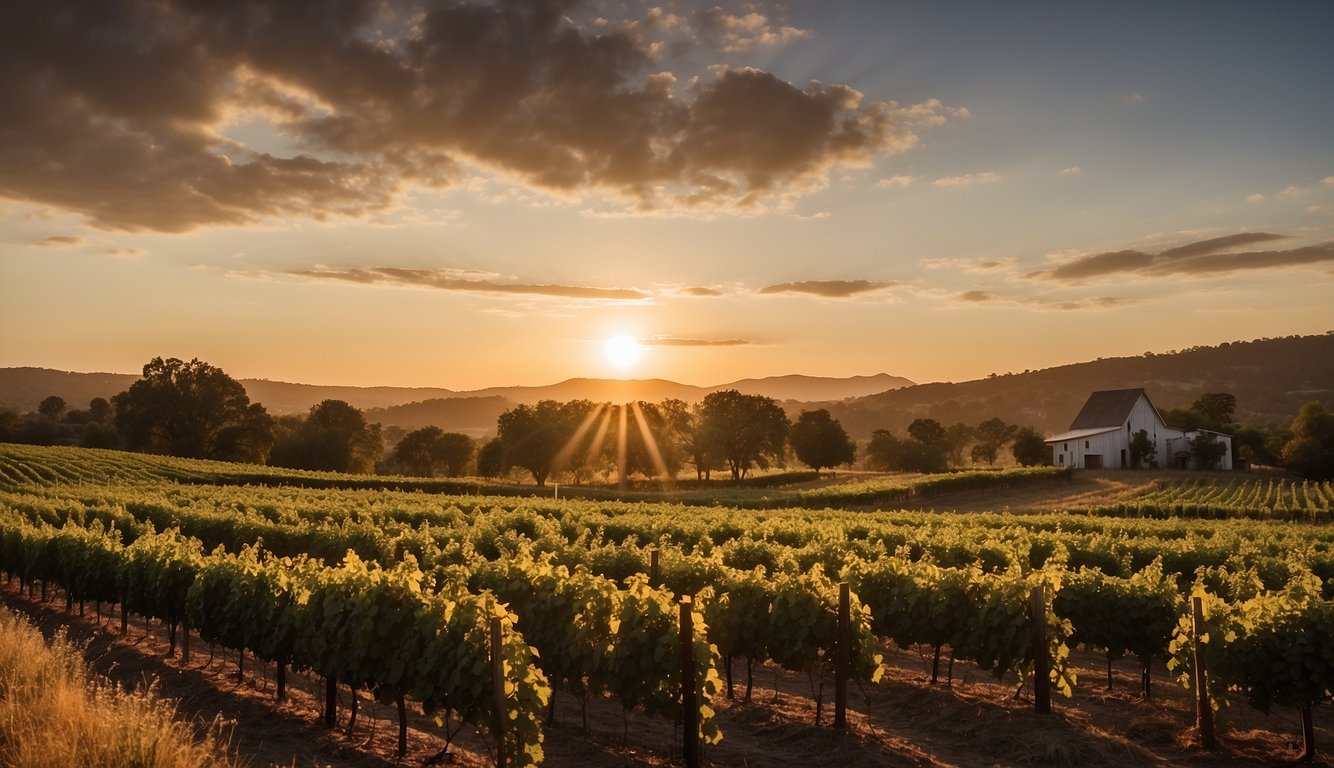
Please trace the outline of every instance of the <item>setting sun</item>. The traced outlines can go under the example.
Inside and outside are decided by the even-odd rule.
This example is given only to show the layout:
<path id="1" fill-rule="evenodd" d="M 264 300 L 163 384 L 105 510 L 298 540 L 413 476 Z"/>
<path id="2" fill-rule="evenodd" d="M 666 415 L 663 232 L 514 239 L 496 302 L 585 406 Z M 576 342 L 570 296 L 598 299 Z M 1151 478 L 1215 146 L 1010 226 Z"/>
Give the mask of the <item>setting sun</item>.
<path id="1" fill-rule="evenodd" d="M 607 338 L 604 344 L 604 353 L 607 360 L 611 365 L 619 369 L 628 369 L 636 364 L 642 356 L 644 350 L 638 339 L 626 334 L 621 334 Z"/>

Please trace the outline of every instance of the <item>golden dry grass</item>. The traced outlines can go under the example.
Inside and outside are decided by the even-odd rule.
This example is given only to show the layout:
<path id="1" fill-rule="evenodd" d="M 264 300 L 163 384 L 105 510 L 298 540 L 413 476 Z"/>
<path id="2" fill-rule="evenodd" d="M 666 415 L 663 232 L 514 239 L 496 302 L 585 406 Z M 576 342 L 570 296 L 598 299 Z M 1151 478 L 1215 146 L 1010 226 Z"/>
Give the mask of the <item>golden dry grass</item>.
<path id="1" fill-rule="evenodd" d="M 168 702 L 158 699 L 150 685 L 140 692 L 130 692 L 90 673 L 79 650 L 59 632 L 48 645 L 40 631 L 11 611 L 0 607 L 0 765 L 16 768 L 67 768 L 71 766 L 104 766 L 108 768 L 198 768 L 233 765 L 216 723 L 197 736 L 190 727 L 173 720 L 173 709 Z"/>

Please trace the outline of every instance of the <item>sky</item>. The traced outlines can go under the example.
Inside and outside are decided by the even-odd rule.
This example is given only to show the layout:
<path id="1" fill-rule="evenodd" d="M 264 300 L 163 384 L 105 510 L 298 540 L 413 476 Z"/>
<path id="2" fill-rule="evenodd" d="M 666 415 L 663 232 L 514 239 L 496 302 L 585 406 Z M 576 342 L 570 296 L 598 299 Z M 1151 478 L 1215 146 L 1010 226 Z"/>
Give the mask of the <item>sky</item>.
<path id="1" fill-rule="evenodd" d="M 1334 3 L 1194 2 L 520 2 L 87 0 L 6 4 L 0 29 L 0 365 L 135 373 L 153 356 L 203 359 L 236 377 L 330 384 L 473 388 L 547 384 L 573 377 L 661 378 L 702 385 L 791 373 L 840 377 L 885 372 L 922 382 L 963 380 L 1107 357 L 1334 329 Z"/>

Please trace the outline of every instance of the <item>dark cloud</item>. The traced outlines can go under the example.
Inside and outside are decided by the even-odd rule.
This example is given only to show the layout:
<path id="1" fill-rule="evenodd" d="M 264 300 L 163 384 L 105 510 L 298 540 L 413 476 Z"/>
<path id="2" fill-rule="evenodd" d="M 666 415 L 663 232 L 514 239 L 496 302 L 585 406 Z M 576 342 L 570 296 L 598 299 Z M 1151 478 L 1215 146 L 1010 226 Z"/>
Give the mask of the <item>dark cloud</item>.
<path id="1" fill-rule="evenodd" d="M 1154 253 L 1136 250 L 1126 250 L 1101 253 L 1078 258 L 1048 270 L 1029 273 L 1028 277 L 1067 282 L 1081 282 L 1087 279 L 1117 274 L 1131 274 L 1154 277 L 1175 276 L 1206 276 L 1235 272 L 1320 264 L 1334 259 L 1334 241 L 1286 250 L 1234 252 L 1235 248 L 1256 243 L 1285 239 L 1289 236 L 1270 233 L 1240 233 L 1235 235 L 1200 241 Z"/>
<path id="2" fill-rule="evenodd" d="M 563 285 L 510 283 L 500 281 L 485 273 L 455 270 L 438 270 L 374 267 L 368 268 L 334 269 L 318 268 L 291 271 L 285 274 L 304 278 L 368 284 L 380 284 L 409 287 L 423 287 L 449 291 L 497 294 L 514 294 L 577 299 L 612 301 L 637 301 L 650 298 L 649 294 L 637 290 Z"/>
<path id="3" fill-rule="evenodd" d="M 864 98 L 846 85 L 794 85 L 761 70 L 721 68 L 701 79 L 665 72 L 640 24 L 581 24 L 573 0 L 500 0 L 494 3 L 387 3 L 380 0 L 340 0 L 201 3 L 184 0 L 74 0 L 9 6 L 0 29 L 0 68 L 11 74 L 0 85 L 0 195 L 79 212 L 104 229 L 179 231 L 210 225 L 238 225 L 284 217 L 357 217 L 388 208 L 410 187 L 456 184 L 475 166 L 554 193 L 603 195 L 625 201 L 632 212 L 674 206 L 748 209 L 805 187 L 839 166 L 861 167 L 915 145 L 919 131 L 960 113 L 932 100 L 909 106 Z M 257 117 L 273 123 L 293 152 L 266 152 L 225 136 L 227 124 Z M 734 44 L 799 34 L 770 19 L 711 15 L 712 30 L 732 30 Z"/>
<path id="4" fill-rule="evenodd" d="M 1005 306 L 1014 306 L 1045 310 L 1107 309 L 1131 303 L 1119 297 L 1099 297 L 1075 300 L 1051 300 L 1038 297 L 1022 296 L 999 296 L 990 292 L 979 290 L 969 290 L 958 295 L 957 299 L 964 302 L 978 304 L 984 303 Z"/>
<path id="5" fill-rule="evenodd" d="M 75 236 L 52 236 L 43 239 L 31 242 L 30 245 L 37 247 L 72 247 L 82 245 L 84 241 L 83 237 Z"/>
<path id="6" fill-rule="evenodd" d="M 890 281 L 843 280 L 828 280 L 824 281 L 798 281 L 771 285 L 760 289 L 757 293 L 766 295 L 786 293 L 806 294 L 828 298 L 848 298 L 859 294 L 878 291 L 897 286 L 901 283 Z"/>
<path id="7" fill-rule="evenodd" d="M 1185 258 L 1216 253 L 1251 244 L 1286 239 L 1290 236 L 1271 233 L 1258 232 L 1254 233 L 1242 233 L 1204 240 L 1165 250 L 1158 254 L 1158 258 Z"/>
<path id="8" fill-rule="evenodd" d="M 705 339 L 683 338 L 668 336 L 654 336 L 640 340 L 640 343 L 649 346 L 701 347 L 744 346 L 754 343 L 744 339 L 733 338 L 721 339 Z"/>

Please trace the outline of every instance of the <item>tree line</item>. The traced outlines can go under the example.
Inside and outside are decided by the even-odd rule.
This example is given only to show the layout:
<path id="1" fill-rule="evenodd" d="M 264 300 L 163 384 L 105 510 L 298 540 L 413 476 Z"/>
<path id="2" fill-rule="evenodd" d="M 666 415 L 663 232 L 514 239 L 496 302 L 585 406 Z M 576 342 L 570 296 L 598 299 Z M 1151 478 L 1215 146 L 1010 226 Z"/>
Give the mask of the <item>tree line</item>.
<path id="1" fill-rule="evenodd" d="M 793 421 L 773 398 L 730 390 L 711 393 L 694 406 L 679 400 L 614 404 L 578 400 L 520 405 L 500 414 L 495 438 L 478 447 L 471 437 L 432 426 L 410 431 L 367 422 L 361 410 L 342 400 L 324 400 L 302 415 L 271 416 L 261 404 L 251 402 L 242 384 L 204 361 L 155 358 L 143 367 L 143 377 L 111 399 L 94 398 L 85 409 L 71 409 L 60 396 L 49 396 L 29 415 L 0 410 L 0 441 L 40 444 L 70 444 L 304 469 L 362 473 L 378 472 L 419 476 L 502 476 L 513 471 L 524 471 L 540 486 L 554 476 L 576 484 L 605 478 L 624 483 L 633 476 L 674 478 L 689 466 L 702 481 L 719 472 L 739 481 L 754 471 L 784 466 L 793 458 L 818 472 L 855 463 L 859 448 L 828 409 L 802 410 Z M 1007 451 L 1023 467 L 1050 463 L 1051 452 L 1039 430 L 991 418 L 974 425 L 916 418 L 901 436 L 884 429 L 875 430 L 861 452 L 863 466 L 876 471 L 942 472 L 971 463 L 993 466 Z M 1237 458 L 1285 468 L 1309 480 L 1334 478 L 1334 416 L 1320 402 L 1307 403 L 1290 423 L 1269 428 L 1233 423 L 1237 398 L 1227 393 L 1207 393 L 1186 408 L 1162 411 L 1167 424 L 1188 430 L 1202 429 L 1233 434 Z M 1131 466 L 1152 460 L 1153 445 L 1146 432 L 1131 439 Z M 1206 434 L 1192 449 L 1204 457 L 1220 454 L 1222 446 Z"/>

